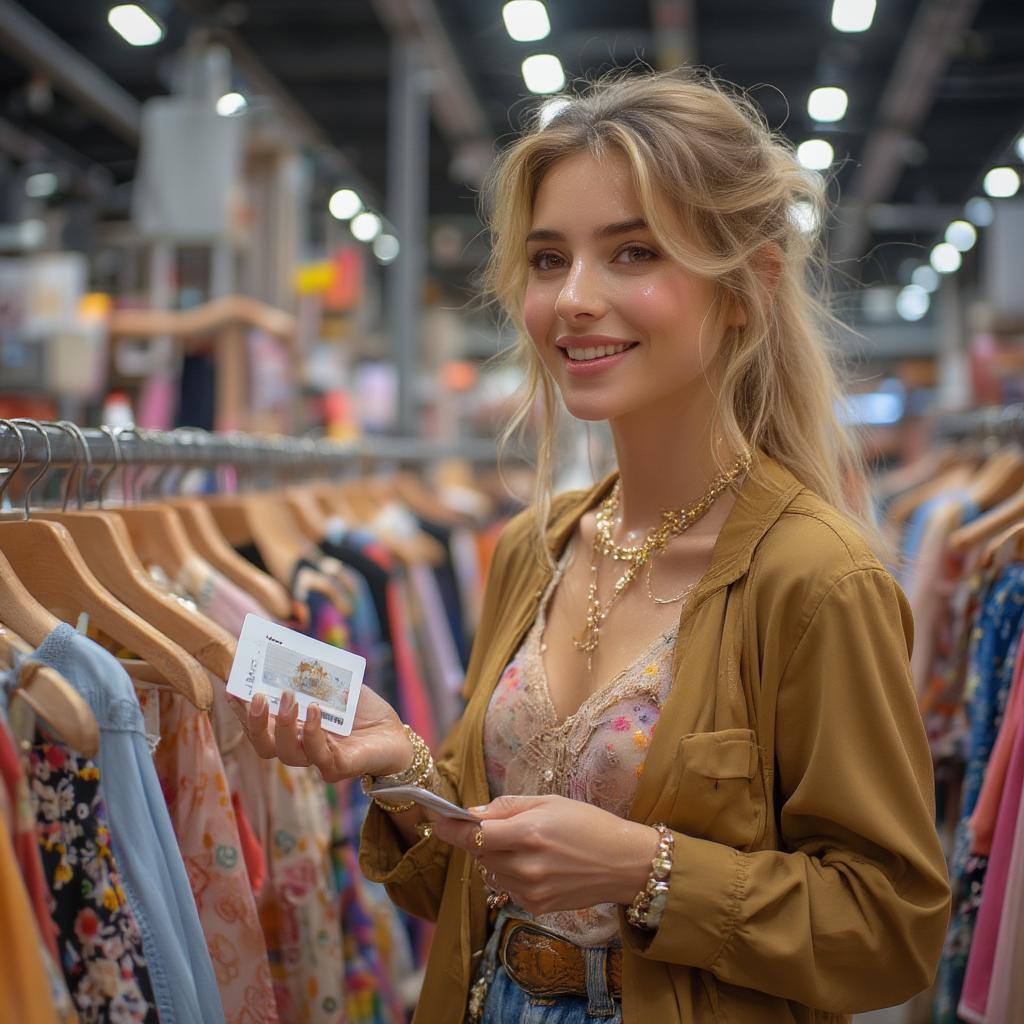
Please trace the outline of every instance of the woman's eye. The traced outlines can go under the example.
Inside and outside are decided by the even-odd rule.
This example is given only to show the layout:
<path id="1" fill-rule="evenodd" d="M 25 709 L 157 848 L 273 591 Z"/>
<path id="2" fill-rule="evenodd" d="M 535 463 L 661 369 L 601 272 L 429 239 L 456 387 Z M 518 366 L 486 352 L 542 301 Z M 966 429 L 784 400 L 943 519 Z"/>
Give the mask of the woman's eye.
<path id="1" fill-rule="evenodd" d="M 561 265 L 562 261 L 560 256 L 556 253 L 549 251 L 539 251 L 529 257 L 529 264 L 531 268 L 543 271 L 555 269 Z"/>
<path id="2" fill-rule="evenodd" d="M 647 247 L 640 245 L 630 245 L 622 249 L 616 256 L 616 262 L 631 263 L 636 263 L 645 262 L 655 258 L 655 253 Z"/>

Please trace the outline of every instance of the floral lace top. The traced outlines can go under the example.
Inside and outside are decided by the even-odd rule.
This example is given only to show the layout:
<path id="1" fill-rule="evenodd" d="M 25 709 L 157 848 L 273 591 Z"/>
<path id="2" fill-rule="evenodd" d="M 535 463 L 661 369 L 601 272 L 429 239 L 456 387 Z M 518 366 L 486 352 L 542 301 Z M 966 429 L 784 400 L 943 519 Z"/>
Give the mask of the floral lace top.
<path id="1" fill-rule="evenodd" d="M 568 553 L 562 560 L 542 600 L 537 618 L 521 647 L 503 673 L 491 698 L 484 724 L 484 746 L 487 777 L 492 796 L 554 794 L 588 802 L 625 818 L 634 798 L 652 734 L 672 683 L 671 666 L 677 630 L 659 636 L 633 664 L 583 702 L 578 710 L 560 722 L 549 692 L 543 659 L 547 607 L 568 563 Z M 618 936 L 617 904 L 607 903 L 584 909 L 547 913 L 536 919 L 539 924 L 583 946 L 607 945 Z M 514 908 L 515 916 L 530 917 L 522 908 Z"/>

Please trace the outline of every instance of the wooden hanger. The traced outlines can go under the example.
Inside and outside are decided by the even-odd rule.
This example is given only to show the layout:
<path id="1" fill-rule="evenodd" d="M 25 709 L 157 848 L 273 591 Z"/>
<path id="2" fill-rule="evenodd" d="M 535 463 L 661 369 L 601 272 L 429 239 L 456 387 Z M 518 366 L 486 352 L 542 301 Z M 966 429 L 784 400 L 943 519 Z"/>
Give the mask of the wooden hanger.
<path id="1" fill-rule="evenodd" d="M 18 678 L 10 695 L 12 699 L 21 699 L 34 712 L 59 739 L 87 758 L 93 758 L 98 751 L 100 738 L 98 724 L 87 702 L 59 672 L 31 658 L 33 648 L 9 629 L 0 624 L 0 661 L 9 667 L 14 666 L 16 653 L 26 658 L 20 663 Z"/>
<path id="2" fill-rule="evenodd" d="M 1015 493 L 1024 483 L 1024 458 L 1019 447 L 1012 446 L 1000 450 L 991 456 L 978 471 L 974 479 L 968 484 L 967 491 L 978 507 L 983 510 L 988 510 Z"/>
<path id="3" fill-rule="evenodd" d="M 917 510 L 927 501 L 946 490 L 964 489 L 974 476 L 974 463 L 966 460 L 952 465 L 927 482 L 901 495 L 891 503 L 886 517 L 891 524 L 905 524 Z"/>
<path id="4" fill-rule="evenodd" d="M 60 523 L 67 528 L 84 560 L 101 584 L 115 596 L 194 657 L 210 671 L 221 678 L 230 673 L 231 660 L 225 661 L 225 652 L 233 659 L 234 639 L 216 623 L 183 607 L 176 598 L 156 585 L 137 554 L 124 521 L 119 515 L 104 511 L 66 511 L 42 510 L 34 512 L 35 518 Z M 86 441 L 73 423 L 54 424 L 67 431 L 79 442 L 88 472 L 91 468 Z M 69 474 L 64 499 L 66 505 L 73 480 L 77 477 L 80 485 L 83 479 L 76 465 Z M 111 431 L 116 457 L 119 452 L 119 443 Z"/>
<path id="5" fill-rule="evenodd" d="M 247 494 L 209 496 L 206 500 L 210 511 L 228 543 L 236 547 L 254 544 L 271 575 L 286 588 L 290 588 L 297 561 L 310 555 L 312 546 L 309 540 L 299 529 L 293 516 L 280 497 L 261 493 Z"/>
<path id="6" fill-rule="evenodd" d="M 83 559 L 66 527 L 57 523 L 29 518 L 31 490 L 48 469 L 50 460 L 50 442 L 45 430 L 33 421 L 1 421 L 22 436 L 15 422 L 22 422 L 40 431 L 45 440 L 48 456 L 46 464 L 26 487 L 24 498 L 25 519 L 0 521 L 0 550 L 6 557 L 11 569 L 37 600 L 66 621 L 75 621 L 81 612 L 88 612 L 90 623 L 118 643 L 151 663 L 167 681 L 199 708 L 207 709 L 212 701 L 212 690 L 204 670 L 189 654 L 103 588 Z M 0 490 L 0 497 L 16 471 L 17 465 Z M 7 620 L 24 637 L 26 632 Z"/>
<path id="7" fill-rule="evenodd" d="M 226 540 L 208 506 L 202 499 L 191 497 L 175 497 L 167 500 L 167 504 L 174 509 L 196 550 L 217 570 L 249 594 L 273 616 L 280 619 L 287 619 L 291 611 L 291 602 L 287 590 L 273 577 L 257 568 L 237 553 Z"/>
<path id="8" fill-rule="evenodd" d="M 986 514 L 966 525 L 959 528 L 950 535 L 948 543 L 951 550 L 961 553 L 984 543 L 1020 521 L 1024 520 L 1024 490 L 1020 490 L 1002 503 L 993 508 Z"/>
<path id="9" fill-rule="evenodd" d="M 981 556 L 981 566 L 986 569 L 997 563 L 1005 565 L 1013 561 L 1024 560 L 1024 517 L 1019 517 L 1017 521 L 992 539 L 986 547 Z"/>

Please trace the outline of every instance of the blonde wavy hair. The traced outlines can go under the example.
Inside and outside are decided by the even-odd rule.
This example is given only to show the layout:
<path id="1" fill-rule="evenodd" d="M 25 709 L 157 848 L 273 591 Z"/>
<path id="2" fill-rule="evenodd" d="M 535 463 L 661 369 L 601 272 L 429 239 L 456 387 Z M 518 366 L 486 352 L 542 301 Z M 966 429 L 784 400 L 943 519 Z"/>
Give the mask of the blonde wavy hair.
<path id="1" fill-rule="evenodd" d="M 842 395 L 833 340 L 838 322 L 828 308 L 821 230 L 827 211 L 824 181 L 799 165 L 789 143 L 771 132 L 756 104 L 702 72 L 625 75 L 621 71 L 589 85 L 545 124 L 537 111 L 530 129 L 500 154 L 484 194 L 492 245 L 483 280 L 485 295 L 498 302 L 518 333 L 514 356 L 526 369 L 522 398 L 502 437 L 502 446 L 526 423 L 539 393 L 543 412 L 535 503 L 541 536 L 550 511 L 553 449 L 561 404 L 557 388 L 527 335 L 522 314 L 529 269 L 525 247 L 538 188 L 547 171 L 560 159 L 585 151 L 599 157 L 610 151 L 626 156 L 649 227 L 668 256 L 715 283 L 720 304 L 740 303 L 747 323 L 724 341 L 714 359 L 717 406 L 712 427 L 730 452 L 747 445 L 760 449 L 789 469 L 803 484 L 848 517 L 882 558 L 891 553 L 871 514 L 864 466 L 856 436 L 839 422 L 836 410 Z"/>

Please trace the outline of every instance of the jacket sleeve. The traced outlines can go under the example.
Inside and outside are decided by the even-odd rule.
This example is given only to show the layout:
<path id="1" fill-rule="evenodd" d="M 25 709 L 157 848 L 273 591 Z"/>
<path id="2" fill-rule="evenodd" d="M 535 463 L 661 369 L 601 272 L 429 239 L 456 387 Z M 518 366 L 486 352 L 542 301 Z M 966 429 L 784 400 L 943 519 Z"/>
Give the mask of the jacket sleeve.
<path id="1" fill-rule="evenodd" d="M 451 846 L 433 837 L 420 840 L 408 849 L 389 815 L 371 800 L 361 831 L 359 857 L 360 868 L 368 879 L 383 883 L 394 903 L 411 914 L 433 922 L 437 920 L 451 852 Z M 500 617 L 509 562 L 528 526 L 525 515 L 521 513 L 504 528 L 496 545 L 485 589 L 480 621 L 467 670 L 463 696 L 468 700 L 476 688 L 480 674 L 480 664 Z M 460 718 L 435 755 L 435 762 L 444 784 L 443 796 L 462 805 L 460 752 L 464 719 Z"/>
<path id="2" fill-rule="evenodd" d="M 622 924 L 624 940 L 643 957 L 706 969 L 726 983 L 747 987 L 830 1012 L 849 1013 L 900 1003 L 930 984 L 940 956 L 949 914 L 949 892 L 944 859 L 934 824 L 934 798 L 930 757 L 908 670 L 913 624 L 905 597 L 882 568 L 855 568 L 829 585 L 777 675 L 776 736 L 776 797 L 781 849 L 744 853 L 727 846 L 677 833 L 667 908 L 654 935 Z"/>

